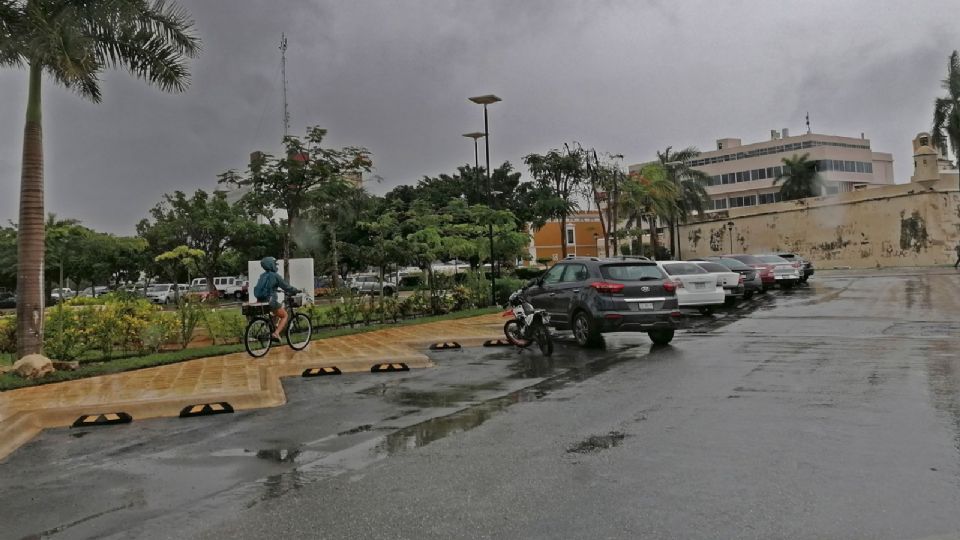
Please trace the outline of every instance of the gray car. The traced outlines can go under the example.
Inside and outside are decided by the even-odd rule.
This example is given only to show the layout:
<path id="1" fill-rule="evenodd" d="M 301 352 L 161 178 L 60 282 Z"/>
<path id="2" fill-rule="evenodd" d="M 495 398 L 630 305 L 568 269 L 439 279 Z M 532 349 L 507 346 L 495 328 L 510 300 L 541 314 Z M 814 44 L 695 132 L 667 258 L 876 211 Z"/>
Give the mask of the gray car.
<path id="1" fill-rule="evenodd" d="M 672 340 L 681 316 L 676 295 L 676 284 L 663 273 L 655 262 L 628 258 L 573 257 L 562 260 L 528 285 L 524 295 L 535 308 L 548 310 L 552 326 L 559 330 L 572 330 L 578 344 L 582 346 L 598 344 L 601 334 L 611 332 L 646 332 L 655 344 L 667 344 Z"/>
<path id="2" fill-rule="evenodd" d="M 707 260 L 721 264 L 732 271 L 737 272 L 743 276 L 744 280 L 744 298 L 749 299 L 755 294 L 762 293 L 764 289 L 760 271 L 736 259 L 721 257 L 706 257 Z"/>

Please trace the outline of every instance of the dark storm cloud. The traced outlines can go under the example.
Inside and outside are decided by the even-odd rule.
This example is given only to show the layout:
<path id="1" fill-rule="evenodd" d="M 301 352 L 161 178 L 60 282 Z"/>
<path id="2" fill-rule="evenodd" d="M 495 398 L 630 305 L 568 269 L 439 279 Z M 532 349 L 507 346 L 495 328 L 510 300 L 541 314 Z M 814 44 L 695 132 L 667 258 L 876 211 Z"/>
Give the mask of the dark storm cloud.
<path id="1" fill-rule="evenodd" d="M 960 45 L 948 25 L 956 2 L 769 2 L 487 1 L 289 1 L 180 0 L 193 15 L 205 48 L 192 67 L 192 86 L 183 95 L 166 95 L 120 72 L 104 77 L 104 104 L 92 105 L 46 82 L 44 108 L 48 209 L 106 230 L 127 234 L 165 192 L 213 187 L 217 174 L 229 168 L 243 168 L 251 149 L 277 150 L 282 133 L 279 52 L 280 33 L 287 33 L 291 132 L 300 135 L 309 124 L 326 127 L 331 145 L 357 144 L 371 148 L 382 183 L 368 186 L 375 193 L 473 161 L 472 142 L 460 134 L 483 129 L 482 109 L 466 100 L 468 96 L 495 92 L 505 100 L 490 107 L 491 157 L 495 164 L 508 160 L 522 170 L 521 156 L 575 141 L 626 156 L 625 163 L 647 160 L 666 145 L 711 147 L 716 137 L 733 136 L 756 142 L 782 126 L 801 132 L 804 112 L 810 110 L 814 131 L 872 138 L 876 150 L 895 153 L 898 182 L 909 179 L 909 141 L 917 131 L 928 129 L 931 99 L 938 94 L 947 54 Z M 16 219 L 25 72 L 0 71 L 0 219 Z"/>

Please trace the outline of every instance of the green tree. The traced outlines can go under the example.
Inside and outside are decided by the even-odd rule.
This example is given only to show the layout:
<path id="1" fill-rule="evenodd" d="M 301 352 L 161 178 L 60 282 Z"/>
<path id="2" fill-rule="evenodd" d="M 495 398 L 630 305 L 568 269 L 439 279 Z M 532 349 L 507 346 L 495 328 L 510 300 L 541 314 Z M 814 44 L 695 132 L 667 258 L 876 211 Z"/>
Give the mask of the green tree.
<path id="1" fill-rule="evenodd" d="M 207 279 L 208 290 L 215 291 L 214 278 L 223 270 L 231 248 L 245 246 L 251 237 L 257 235 L 256 224 L 240 205 L 230 205 L 223 191 L 216 191 L 210 194 L 202 190 L 198 190 L 190 197 L 180 191 L 165 195 L 162 202 L 156 205 L 150 212 L 152 219 L 143 219 L 137 226 L 138 235 L 145 240 L 152 254 L 157 255 L 183 245 L 203 253 L 197 260 L 199 273 Z"/>
<path id="2" fill-rule="evenodd" d="M 304 139 L 287 135 L 283 140 L 286 156 L 279 158 L 260 152 L 255 152 L 252 156 L 248 171 L 244 176 L 230 170 L 220 176 L 220 182 L 247 189 L 242 201 L 250 211 L 281 227 L 283 231 L 282 257 L 285 265 L 285 275 L 289 274 L 289 263 L 294 245 L 294 233 L 302 216 L 317 203 L 317 198 L 322 196 L 322 190 L 317 189 L 326 184 L 347 182 L 348 177 L 371 171 L 370 151 L 361 147 L 350 146 L 339 149 L 325 148 L 322 143 L 328 131 L 317 127 L 309 127 Z M 278 219 L 278 209 L 285 214 Z"/>
<path id="3" fill-rule="evenodd" d="M 947 92 L 947 96 L 935 99 L 932 133 L 932 140 L 945 156 L 948 143 L 956 159 L 960 162 L 960 55 L 955 49 L 948 59 L 947 77 L 942 81 L 942 86 Z"/>
<path id="4" fill-rule="evenodd" d="M 688 164 L 701 153 L 694 147 L 688 147 L 682 150 L 673 152 L 671 147 L 667 147 L 663 152 L 657 151 L 657 156 L 661 165 L 665 168 L 667 179 L 676 186 L 677 196 L 672 213 L 667 220 L 670 230 L 671 254 L 676 258 L 679 254 L 679 244 L 675 236 L 675 224 L 680 223 L 685 223 L 694 212 L 702 216 L 708 206 L 710 199 L 705 188 L 709 184 L 710 176 L 703 172 L 693 168 Z"/>
<path id="5" fill-rule="evenodd" d="M 174 293 L 175 303 L 179 303 L 179 287 L 176 286 L 180 268 L 186 269 L 188 277 L 198 271 L 198 262 L 204 258 L 205 254 L 202 250 L 191 248 L 186 245 L 181 245 L 156 256 L 154 260 L 164 270 L 164 274 L 170 277 L 174 285 Z"/>
<path id="6" fill-rule="evenodd" d="M 587 173 L 585 165 L 586 157 L 583 151 L 572 151 L 568 150 L 564 153 L 553 149 L 544 154 L 530 154 L 524 157 L 524 161 L 528 167 L 534 180 L 533 184 L 524 191 L 533 205 L 533 228 L 541 228 L 548 220 L 559 220 L 561 232 L 566 230 L 566 222 L 569 215 L 579 207 L 577 200 L 584 192 Z M 566 258 L 567 252 L 566 235 L 561 233 L 561 256 Z"/>
<path id="7" fill-rule="evenodd" d="M 187 58 L 199 52 L 199 41 L 191 32 L 192 23 L 185 12 L 175 4 L 161 0 L 150 2 L 143 0 L 1 0 L 0 5 L 0 66 L 26 68 L 29 82 L 24 133 L 20 196 L 18 254 L 17 352 L 19 356 L 40 352 L 43 342 L 44 197 L 41 98 L 42 76 L 45 72 L 61 85 L 94 102 L 101 101 L 100 76 L 106 68 L 125 68 L 137 77 L 168 91 L 182 91 L 188 82 Z"/>
<path id="8" fill-rule="evenodd" d="M 782 182 L 780 193 L 783 200 L 792 200 L 810 197 L 819 196 L 823 189 L 823 181 L 817 170 L 816 162 L 808 160 L 809 154 L 807 153 L 800 156 L 795 155 L 789 158 L 782 158 L 782 173 L 774 181 L 772 185 L 776 186 Z"/>
<path id="9" fill-rule="evenodd" d="M 630 174 L 627 181 L 622 183 L 619 205 L 626 218 L 626 227 L 633 230 L 637 245 L 631 249 L 631 253 L 642 254 L 643 221 L 647 221 L 651 238 L 651 253 L 657 253 L 657 242 L 656 225 L 658 218 L 669 218 L 677 212 L 675 207 L 678 196 L 678 187 L 668 179 L 666 169 L 658 162 L 643 165 L 639 172 Z"/>

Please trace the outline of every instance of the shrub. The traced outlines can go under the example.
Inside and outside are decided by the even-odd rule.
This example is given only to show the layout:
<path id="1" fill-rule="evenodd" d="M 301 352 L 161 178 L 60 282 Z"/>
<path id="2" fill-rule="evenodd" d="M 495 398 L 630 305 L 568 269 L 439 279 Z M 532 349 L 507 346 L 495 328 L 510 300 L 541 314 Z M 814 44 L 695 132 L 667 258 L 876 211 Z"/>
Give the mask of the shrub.
<path id="1" fill-rule="evenodd" d="M 156 311 L 141 332 L 141 340 L 145 351 L 153 353 L 159 352 L 165 344 L 179 342 L 179 317 L 177 313 L 170 312 Z"/>
<path id="2" fill-rule="evenodd" d="M 16 354 L 16 317 L 0 317 L 0 354 Z"/>
<path id="3" fill-rule="evenodd" d="M 178 323 L 178 338 L 182 349 L 186 349 L 193 337 L 196 327 L 203 316 L 203 308 L 201 304 L 191 301 L 186 298 L 181 298 L 177 308 Z"/>
<path id="4" fill-rule="evenodd" d="M 215 345 L 240 342 L 243 338 L 246 326 L 246 319 L 238 310 L 211 309 L 204 312 L 204 321 L 211 339 Z"/>
<path id="5" fill-rule="evenodd" d="M 526 281 L 540 277 L 544 273 L 544 269 L 532 268 L 528 268 L 520 267 L 515 270 L 516 278 Z"/>
<path id="6" fill-rule="evenodd" d="M 515 278 L 501 278 L 496 281 L 496 294 L 497 304 L 501 306 L 505 305 L 510 295 L 515 291 L 521 288 L 527 281 Z"/>

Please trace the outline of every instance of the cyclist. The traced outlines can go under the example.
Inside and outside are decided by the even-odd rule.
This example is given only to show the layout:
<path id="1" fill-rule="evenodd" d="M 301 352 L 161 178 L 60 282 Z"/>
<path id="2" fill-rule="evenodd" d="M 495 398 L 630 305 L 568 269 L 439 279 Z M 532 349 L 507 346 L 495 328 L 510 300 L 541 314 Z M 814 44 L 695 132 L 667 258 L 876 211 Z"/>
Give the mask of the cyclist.
<path id="1" fill-rule="evenodd" d="M 254 296 L 259 303 L 268 303 L 272 313 L 278 320 L 275 326 L 275 331 L 271 336 L 271 341 L 279 344 L 281 332 L 285 329 L 289 316 L 283 306 L 278 300 L 277 289 L 282 289 L 288 296 L 300 293 L 299 289 L 293 287 L 278 274 L 277 259 L 269 256 L 262 259 L 260 265 L 266 271 L 261 274 L 254 290 Z"/>

